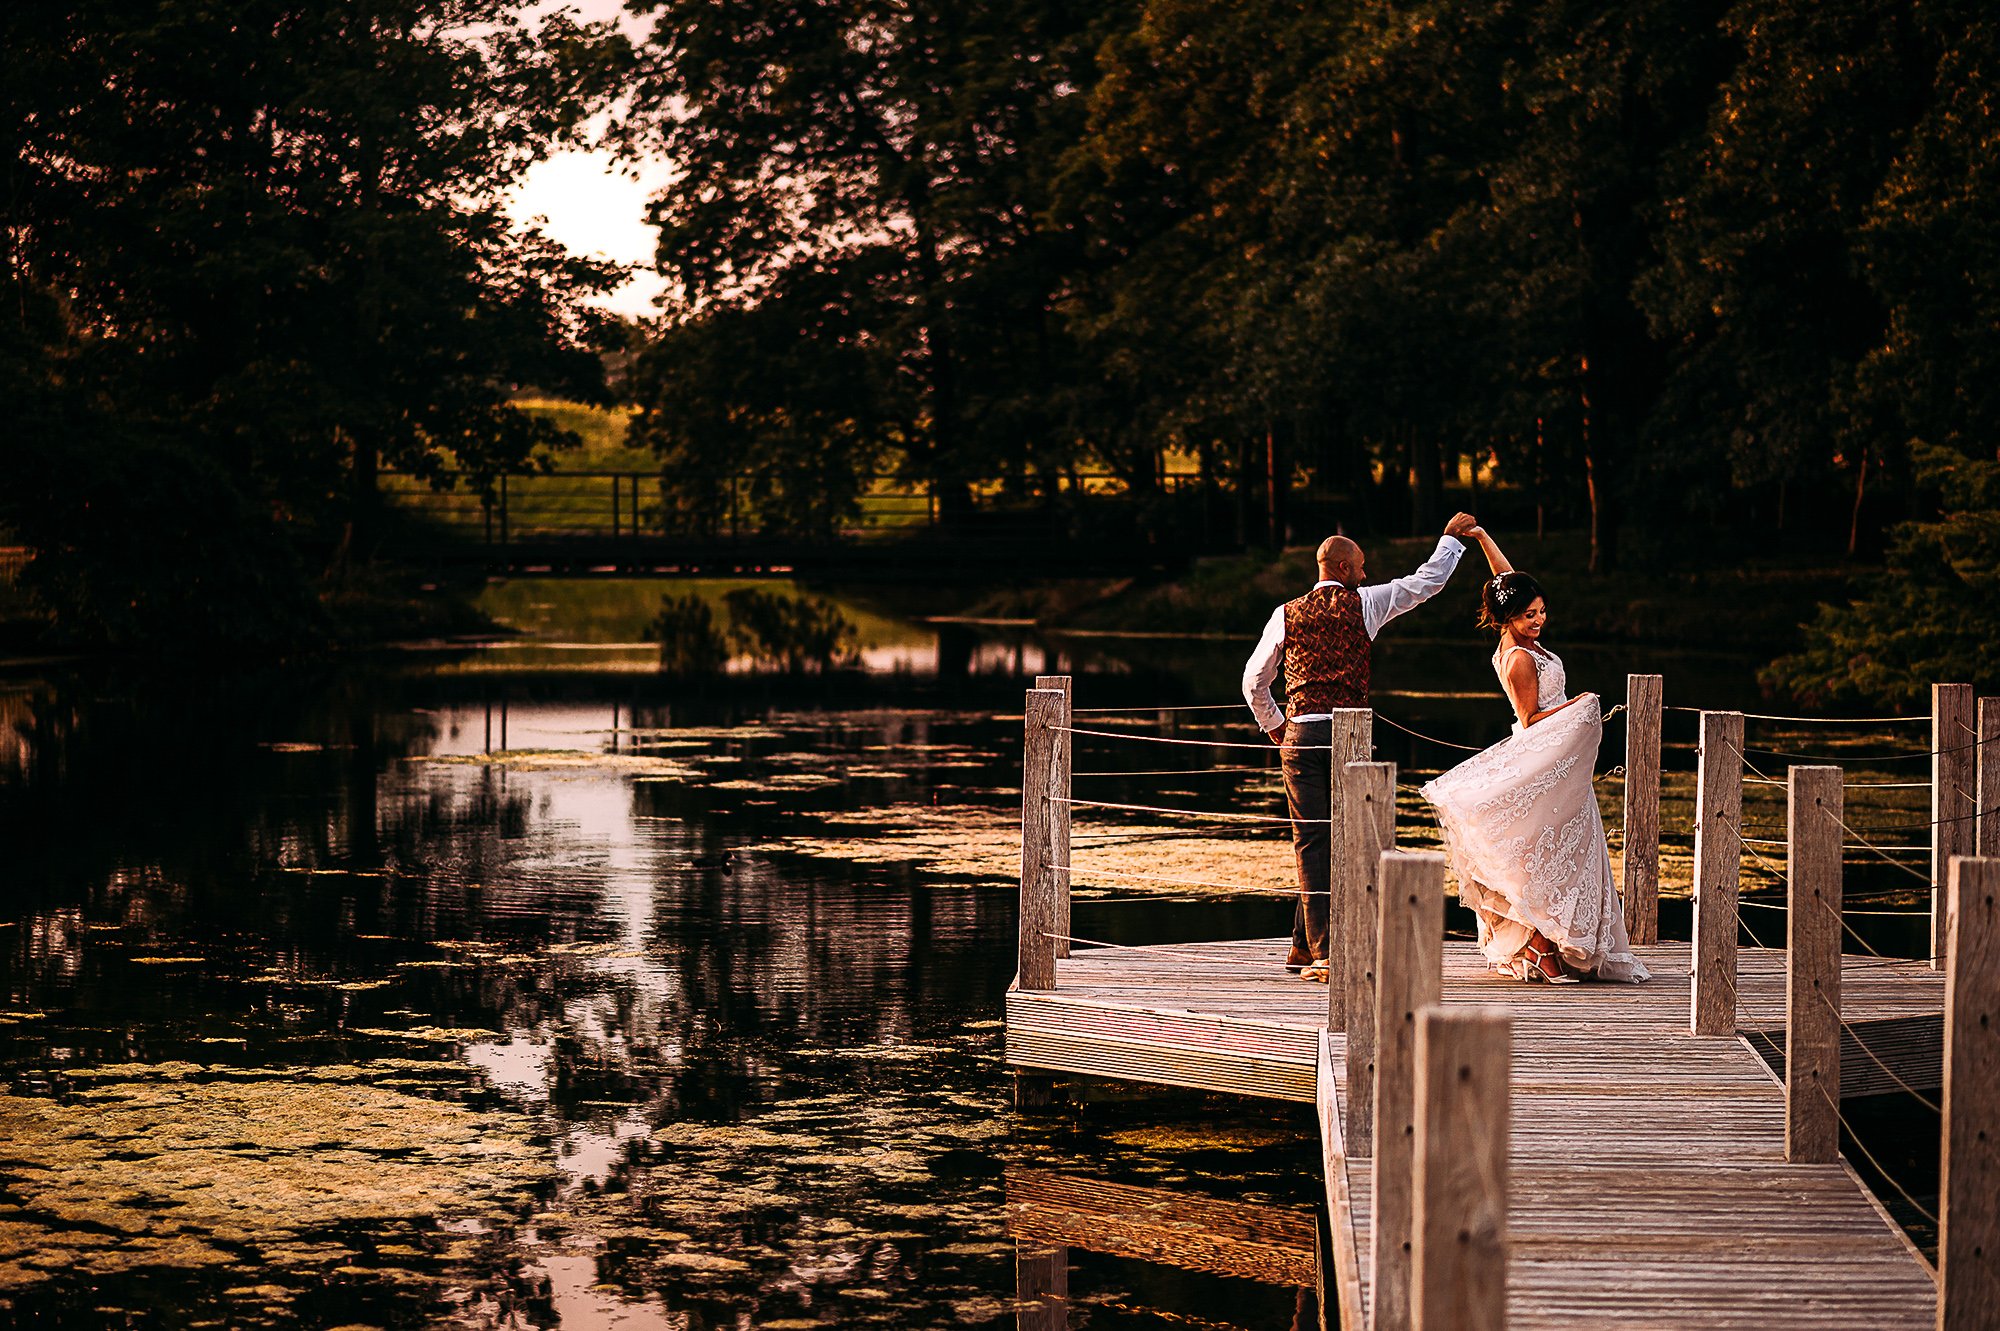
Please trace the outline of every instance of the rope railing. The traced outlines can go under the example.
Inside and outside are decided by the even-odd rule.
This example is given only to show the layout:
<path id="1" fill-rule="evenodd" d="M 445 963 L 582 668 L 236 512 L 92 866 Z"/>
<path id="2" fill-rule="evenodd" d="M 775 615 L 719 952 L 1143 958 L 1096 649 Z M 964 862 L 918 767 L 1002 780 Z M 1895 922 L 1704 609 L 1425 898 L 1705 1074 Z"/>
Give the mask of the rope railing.
<path id="1" fill-rule="evenodd" d="M 1468 745 L 1431 736 L 1415 730 L 1378 712 L 1375 718 L 1413 737 L 1435 745 L 1461 751 L 1478 752 L 1485 746 Z"/>
<path id="2" fill-rule="evenodd" d="M 1177 959 L 1190 959 L 1222 965 L 1253 967 L 1261 971 L 1269 971 L 1270 962 L 1257 958 L 1238 956 L 1224 956 L 1185 950 L 1185 945 L 1176 945 L 1174 954 Z M 1152 945 L 1121 944 L 1052 931 L 1040 931 L 1040 936 L 1052 940 L 1096 948 L 1128 951 L 1143 950 Z"/>
<path id="3" fill-rule="evenodd" d="M 1146 769 L 1128 770 L 1074 771 L 1071 776 L 1078 778 L 1174 776 L 1201 776 L 1219 774 L 1277 773 L 1279 769 L 1268 766 L 1225 766 L 1199 769 Z"/>
<path id="4" fill-rule="evenodd" d="M 1929 790 L 1932 783 L 1928 781 L 1914 782 L 1859 782 L 1849 781 L 1843 783 L 1845 789 L 1916 789 Z M 1790 784 L 1785 779 L 1756 776 L 1743 778 L 1746 783 L 1782 786 Z"/>
<path id="5" fill-rule="evenodd" d="M 1054 783 L 1044 780 L 1035 798 L 1062 808 L 1057 839 L 1035 847 L 1043 853 L 1021 858 L 1066 893 L 1070 879 L 1086 886 L 1078 904 L 1141 905 L 1212 900 L 1216 895 L 1277 899 L 1328 898 L 1336 885 L 1308 890 L 1281 884 L 1279 876 L 1266 874 L 1261 850 L 1256 865 L 1227 861 L 1230 848 L 1254 844 L 1246 840 L 1221 841 L 1211 856 L 1190 855 L 1178 862 L 1170 858 L 1172 851 L 1154 855 L 1126 850 L 1154 839 L 1268 837 L 1273 844 L 1289 829 L 1326 826 L 1339 807 L 1311 817 L 1291 816 L 1294 810 L 1317 810 L 1313 803 L 1294 803 L 1284 816 L 1230 809 L 1154 805 L 1142 801 L 1148 795 L 1212 800 L 1223 805 L 1269 799 L 1276 765 L 1267 759 L 1254 765 L 1222 757 L 1221 750 L 1246 750 L 1264 754 L 1314 753 L 1324 758 L 1336 743 L 1290 744 L 1197 737 L 1228 734 L 1225 721 L 1206 719 L 1185 727 L 1169 721 L 1163 713 L 1222 713 L 1234 710 L 1236 703 L 1124 709 L 1102 708 L 1060 712 L 1061 725 L 1051 725 L 1047 698 L 1039 704 L 1030 699 L 1031 732 L 1050 730 L 1069 736 L 1201 747 L 1216 751 L 1215 766 L 1119 770 L 1097 767 L 1081 772 L 1070 771 L 1068 741 L 1058 740 Z M 1741 745 L 1741 725 L 1732 725 L 1736 742 L 1729 745 L 1741 767 L 1705 765 L 1702 781 L 1712 781 L 1718 769 L 1726 781 L 1793 788 L 1794 799 L 1823 791 L 1826 798 L 1814 802 L 1845 835 L 1831 839 L 1831 829 L 1817 825 L 1808 845 L 1795 844 L 1769 823 L 1768 806 L 1760 793 L 1753 800 L 1766 825 L 1746 830 L 1770 835 L 1744 835 L 1740 816 L 1732 817 L 1746 867 L 1793 883 L 1793 896 L 1819 900 L 1836 925 L 1832 932 L 1819 919 L 1794 919 L 1790 926 L 1799 951 L 1788 953 L 1793 995 L 1824 967 L 1833 966 L 1835 977 L 1818 997 L 1835 1024 L 1829 1027 L 1823 1014 L 1807 1025 L 1788 1026 L 1799 1043 L 1794 1052 L 1798 1058 L 1833 1056 L 1825 1047 L 1825 1037 L 1837 1028 L 1842 1048 L 1851 1041 L 1856 1052 L 1848 1057 L 1864 1059 L 1875 1068 L 1874 1076 L 1857 1069 L 1856 1093 L 1872 1094 L 1892 1088 L 1941 1115 L 1941 1098 L 1913 1084 L 1898 1066 L 1904 1057 L 1858 1007 L 1865 1030 L 1843 1013 L 1838 999 L 1827 996 L 1837 986 L 1839 973 L 1863 972 L 1856 991 L 1863 994 L 1874 988 L 1901 993 L 1908 987 L 1902 976 L 1917 973 L 1938 959 L 1889 956 L 1863 930 L 1893 941 L 1905 935 L 1893 926 L 1874 928 L 1861 921 L 1869 917 L 1896 920 L 1921 918 L 1931 913 L 1921 909 L 1890 909 L 1897 896 L 1875 896 L 1884 908 L 1872 909 L 1862 905 L 1868 898 L 1844 897 L 1839 888 L 1840 861 L 1847 852 L 1864 853 L 1878 858 L 1932 888 L 1931 877 L 1904 859 L 1933 851 L 1931 845 L 1880 840 L 1884 836 L 1968 823 L 2000 813 L 2000 807 L 1976 810 L 1971 799 L 1950 807 L 1971 810 L 1918 822 L 1915 801 L 1866 802 L 1857 798 L 1841 809 L 1840 790 L 1940 790 L 1948 793 L 1954 782 L 1949 773 L 1953 764 L 1941 764 L 1941 781 L 1836 781 L 1840 773 L 1809 774 L 1795 768 L 1787 780 L 1762 772 L 1754 759 L 1856 765 L 1933 758 L 1977 749 L 1979 741 L 1959 745 L 1941 724 L 1931 748 L 1892 751 L 1865 747 L 1865 736 L 1836 736 L 1825 753 Z M 1842 1141 L 1829 1139 L 1835 1122 L 1846 1145 L 1893 1189 L 1913 1212 L 1935 1223 L 1937 1216 L 1884 1167 L 1842 1111 L 1838 1096 L 1818 1087 L 1831 1109 L 1831 1122 L 1816 1111 L 1808 1116 L 1796 1139 L 1813 1158 L 1836 1159 Z M 1231 976 L 1211 975 L 1211 983 L 1232 984 L 1234 974 L 1269 974 L 1275 969 L 1267 948 L 1242 940 L 1218 944 L 1174 944 L 1173 955 L 1202 965 L 1229 969 Z M 1267 778 L 1258 782 L 1233 782 L 1220 788 L 1226 794 L 1219 799 L 1209 786 L 1177 788 L 1135 785 L 1129 789 L 1141 798 L 1130 801 L 1077 798 L 1067 779 L 1158 778 L 1184 779 L 1252 776 Z M 1027 912 L 1028 866 L 1023 869 L 1023 938 L 1038 936 L 1063 946 L 1103 950 L 1135 951 L 1145 947 L 1076 935 L 1070 930 L 1068 897 L 1063 896 L 1060 914 L 1032 916 Z M 1915 725 L 1931 718 L 1905 716 L 1853 717 L 1798 717 L 1745 713 L 1743 719 L 1773 723 L 1837 725 Z M 1749 920 L 1758 911 L 1792 911 L 1793 903 L 1739 899 L 1735 922 L 1749 943 L 1767 952 L 1783 952 L 1765 943 Z M 1372 718 L 1414 740 L 1465 755 L 1482 748 L 1425 732 L 1377 711 Z M 1350 847 L 1354 856 L 1366 855 L 1366 839 L 1372 837 L 1379 852 L 1396 840 L 1371 817 L 1361 821 L 1363 841 Z M 1422 799 L 1422 790 L 1407 771 L 1393 785 L 1393 801 L 1404 809 Z M 1109 718 L 1159 717 L 1159 727 L 1129 726 L 1122 720 L 1101 728 L 1069 722 L 1092 715 Z M 1656 683 L 1649 694 L 1633 692 L 1656 735 L 1659 702 Z M 1192 876 L 1204 872 L 1228 873 L 1243 867 L 1266 880 L 1254 883 Z M 1112 817 L 1090 819 L 1092 829 L 1071 828 L 1068 810 L 1101 810 Z M 1797 1066 L 1800 1081 L 1832 1075 L 1823 1061 L 1816 1065 L 1809 1059 Z M 1350 753 L 1366 751 L 1365 729 L 1335 742 Z M 1368 788 L 1378 805 L 1392 784 L 1379 773 L 1370 776 Z M 1648 778 L 1657 772 L 1658 748 L 1641 746 Z M 1733 973 L 1714 991 L 1717 998 L 1734 993 L 1740 979 Z M 1781 867 L 1763 849 L 1790 848 L 1790 864 Z M 1146 828 L 1149 821 L 1205 823 L 1212 826 Z M 1792 1105 L 1811 1104 L 1801 1084 L 1792 1089 Z M 1632 825 L 1650 838 L 1656 826 L 1643 818 Z M 1046 963 L 1042 985 L 1053 988 L 1053 962 Z M 1843 814 L 1860 811 L 1865 819 L 1856 827 Z M 1628 707 L 1623 702 L 1603 714 L 1607 721 Z M 1393 821 L 1395 815 L 1376 806 L 1370 813 Z M 1796 826 L 1809 816 L 1802 807 L 1791 818 Z M 1444 767 L 1460 759 L 1440 756 L 1432 760 Z M 1766 733 L 1777 744 L 1785 743 L 1793 737 Z M 1091 862 L 1099 857 L 1110 859 L 1118 868 Z M 1674 707 L 1663 710 L 1694 713 L 1702 709 Z M 1840 752 L 1851 738 L 1858 752 Z M 1118 883 L 1155 891 L 1119 890 Z M 1725 788 L 1726 796 L 1741 797 L 1742 790 Z M 1124 865 L 1151 862 L 1148 871 Z M 1121 822 L 1135 825 L 1131 831 L 1116 830 Z M 1901 888 L 1899 898 L 1906 903 L 1912 894 Z M 1897 821 L 1867 822 L 1868 815 Z M 1074 836 L 1078 853 L 1066 853 Z M 1332 761 L 1342 761 L 1342 753 L 1335 750 Z M 1633 797 L 1628 790 L 1628 819 Z M 1878 880 L 1875 887 L 1894 886 Z M 1656 792 L 1643 797 L 1657 801 Z"/>
<path id="6" fill-rule="evenodd" d="M 1861 843 L 1853 848 L 1867 849 L 1892 866 L 1916 878 L 1927 886 L 1932 884 L 1929 876 L 1894 858 L 1885 850 L 1869 842 L 1843 820 L 1829 811 L 1830 816 L 1852 837 Z M 1744 749 L 1731 745 L 1732 749 L 1747 768 L 1756 775 L 1771 780 L 1748 757 Z M 1751 846 L 1752 838 L 1739 837 L 1745 846 Z M 1850 848 L 1843 843 L 1843 849 Z M 1753 854 L 1757 853 L 1752 845 Z"/>
<path id="7" fill-rule="evenodd" d="M 1052 863 L 1045 867 L 1076 874 L 1166 883 L 1181 886 L 1209 887 L 1236 893 L 1280 895 L 1289 897 L 1308 896 L 1331 896 L 1330 890 L 1308 891 L 1297 888 L 1274 888 L 1266 886 L 1199 880 L 1082 865 Z"/>
<path id="8" fill-rule="evenodd" d="M 1861 1141 L 1852 1124 L 1841 1111 L 1838 1100 L 1827 1094 L 1824 1087 L 1815 1083 L 1815 1087 L 1830 1104 L 1837 1119 L 1847 1131 L 1848 1137 L 1876 1171 L 1896 1189 L 1910 1205 L 1936 1224 L 1937 1218 L 1913 1198 L 1880 1164 Z M 1852 1025 L 1832 1002 L 1820 994 L 1821 1002 L 1830 1009 L 1839 1025 L 1854 1039 L 1857 1046 L 1893 1080 L 1915 1099 L 1942 1114 L 1942 1109 L 1913 1088 L 1874 1054 Z M 1739 920 L 1740 925 L 1758 947 L 1773 951 L 1747 923 Z"/>
<path id="9" fill-rule="evenodd" d="M 1264 815 L 1197 810 L 1050 796 L 1050 802 L 1076 807 L 1148 813 L 1170 816 L 1213 819 L 1226 821 L 1265 824 L 1310 824 L 1325 823 L 1327 819 L 1300 819 L 1287 816 Z"/>
<path id="10" fill-rule="evenodd" d="M 1743 751 L 1756 753 L 1766 756 L 1796 759 L 1809 762 L 1832 764 L 1844 762 L 1884 762 L 1933 757 L 1966 751 L 1980 747 L 1976 740 L 1972 743 L 1934 749 L 1916 750 L 1877 754 L 1818 754 L 1770 749 L 1748 745 Z"/>
<path id="11" fill-rule="evenodd" d="M 1258 742 L 1194 739 L 1052 725 L 1051 730 L 1060 733 L 1092 737 L 1129 740 L 1143 742 L 1212 748 L 1247 749 L 1267 752 L 1292 750 L 1305 751 L 1321 751 L 1325 745 L 1288 745 L 1267 740 Z"/>
<path id="12" fill-rule="evenodd" d="M 1092 708 L 1072 709 L 1072 715 L 1102 715 L 1113 716 L 1120 715 L 1143 716 L 1161 713 L 1172 713 L 1227 710 L 1237 710 L 1243 707 L 1243 703 L 1217 703 L 1211 704 L 1173 705 L 1149 707 L 1121 708 Z"/>
<path id="13" fill-rule="evenodd" d="M 1269 839 L 1280 835 L 1275 828 L 1248 827 L 1198 828 L 1155 827 L 1138 824 L 1122 827 L 1112 825 L 1101 831 L 1072 832 L 1072 840 L 1100 840 L 1124 843 L 1141 843 L 1154 840 L 1206 839 L 1259 836 Z"/>
<path id="14" fill-rule="evenodd" d="M 1880 846 L 1868 842 L 1857 841 L 1843 844 L 1842 849 L 1849 850 L 1868 849 L 1878 851 L 1897 851 L 1929 853 L 1930 846 L 1912 843 Z M 1783 847 L 1789 843 L 1783 838 L 1745 837 L 1740 838 L 1746 844 Z"/>
<path id="15" fill-rule="evenodd" d="M 1942 1114 L 1942 1107 L 1934 1100 L 1920 1092 L 1878 1056 L 1856 1028 L 1841 1013 L 1838 1007 L 1821 992 L 1817 997 L 1831 1011 L 1842 1028 L 1853 1040 L 1854 1045 L 1885 1075 L 1920 1104 L 1936 1113 Z"/>
<path id="16" fill-rule="evenodd" d="M 1927 723 L 1932 719 L 1926 716 L 1834 717 L 1813 717 L 1737 712 L 1747 720 L 1761 720 L 1805 724 L 1880 724 Z M 1705 711 L 1726 709 L 1707 709 L 1676 705 L 1666 705 L 1664 711 L 1699 714 Z"/>
<path id="17" fill-rule="evenodd" d="M 1881 910 L 1850 907 L 1843 903 L 1843 915 L 1851 917 L 1908 918 L 1930 918 L 1927 909 Z M 1785 911 L 1790 908 L 1786 903 L 1761 901 L 1752 899 L 1739 899 L 1738 905 L 1776 911 Z M 1891 958 L 1896 961 L 1928 961 L 1932 958 Z"/>
<path id="18" fill-rule="evenodd" d="M 1886 850 L 1869 842 L 1839 816 L 1828 809 L 1828 815 L 1850 835 L 1855 837 L 1861 842 L 1861 848 L 1870 850 L 1885 862 L 1914 877 L 1927 885 L 1931 885 L 1930 875 L 1919 872 L 1908 865 L 1891 857 Z"/>
<path id="19" fill-rule="evenodd" d="M 1883 825 L 1871 825 L 1860 830 L 1866 832 L 1887 832 L 1930 829 L 1936 827 L 1985 818 L 2000 813 L 2000 805 L 1992 808 L 1916 823 Z"/>
<path id="20" fill-rule="evenodd" d="M 1862 1140 L 1860 1135 L 1833 1097 L 1829 1096 L 1823 1086 L 1817 1086 L 1820 1095 L 1830 1103 L 1836 1117 L 1846 1132 L 1848 1141 L 1860 1152 L 1870 1165 L 1902 1198 L 1915 1211 L 1934 1226 L 1941 1223 L 1937 1214 L 1916 1200 L 1876 1158 Z"/>

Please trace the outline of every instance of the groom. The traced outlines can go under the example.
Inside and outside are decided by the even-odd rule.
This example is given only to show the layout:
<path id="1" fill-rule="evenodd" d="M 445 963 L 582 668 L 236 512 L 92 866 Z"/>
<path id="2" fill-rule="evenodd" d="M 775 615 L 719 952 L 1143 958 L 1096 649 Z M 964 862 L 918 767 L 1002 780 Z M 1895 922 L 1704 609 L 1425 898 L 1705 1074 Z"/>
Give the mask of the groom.
<path id="1" fill-rule="evenodd" d="M 1461 541 L 1477 524 L 1471 515 L 1459 512 L 1449 521 L 1433 554 L 1417 571 L 1383 585 L 1365 585 L 1365 556 L 1358 544 L 1344 536 L 1329 536 L 1317 549 L 1319 580 L 1311 591 L 1275 609 L 1244 669 L 1243 692 L 1261 730 L 1284 749 L 1282 760 L 1300 888 L 1287 969 L 1324 984 L 1327 978 L 1330 860 L 1330 766 L 1331 710 L 1368 706 L 1370 646 L 1383 625 L 1429 599 L 1445 586 L 1465 548 Z M 1273 698 L 1271 684 L 1282 667 L 1285 678 L 1289 718 Z"/>

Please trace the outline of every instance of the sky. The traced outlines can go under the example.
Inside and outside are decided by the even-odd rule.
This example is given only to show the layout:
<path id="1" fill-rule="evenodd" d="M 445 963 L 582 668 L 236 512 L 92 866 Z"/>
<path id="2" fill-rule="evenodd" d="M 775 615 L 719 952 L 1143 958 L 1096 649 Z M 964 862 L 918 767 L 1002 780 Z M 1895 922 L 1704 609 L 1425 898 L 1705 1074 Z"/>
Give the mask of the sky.
<path id="1" fill-rule="evenodd" d="M 545 218 L 543 229 L 572 252 L 647 266 L 600 303 L 615 312 L 643 317 L 656 313 L 653 302 L 663 288 L 662 280 L 651 269 L 656 233 L 643 219 L 648 199 L 664 189 L 672 177 L 671 165 L 664 161 L 621 163 L 608 152 L 563 150 L 528 171 L 508 200 L 507 214 L 522 224 Z M 627 34 L 636 40 L 644 36 L 650 25 L 623 12 L 620 0 L 568 0 L 568 6 L 587 20 L 618 19 Z"/>

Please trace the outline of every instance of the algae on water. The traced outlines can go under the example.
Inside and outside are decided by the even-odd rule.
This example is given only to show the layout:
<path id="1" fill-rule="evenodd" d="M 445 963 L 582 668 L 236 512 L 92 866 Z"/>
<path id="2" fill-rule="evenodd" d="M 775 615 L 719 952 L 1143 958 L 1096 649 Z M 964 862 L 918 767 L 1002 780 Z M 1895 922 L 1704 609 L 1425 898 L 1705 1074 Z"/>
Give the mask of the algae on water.
<path id="1" fill-rule="evenodd" d="M 147 1267 L 243 1267 L 247 1275 L 281 1270 L 300 1258 L 315 1268 L 353 1254 L 321 1237 L 353 1223 L 423 1232 L 441 1217 L 500 1219 L 555 1173 L 546 1149 L 528 1140 L 518 1120 L 371 1084 L 379 1073 L 371 1066 L 345 1068 L 346 1078 L 245 1074 L 184 1064 L 127 1065 L 64 1098 L 0 1095 L 0 1170 L 6 1175 L 9 1203 L 0 1209 L 0 1292 L 37 1284 L 60 1272 L 100 1276 Z"/>

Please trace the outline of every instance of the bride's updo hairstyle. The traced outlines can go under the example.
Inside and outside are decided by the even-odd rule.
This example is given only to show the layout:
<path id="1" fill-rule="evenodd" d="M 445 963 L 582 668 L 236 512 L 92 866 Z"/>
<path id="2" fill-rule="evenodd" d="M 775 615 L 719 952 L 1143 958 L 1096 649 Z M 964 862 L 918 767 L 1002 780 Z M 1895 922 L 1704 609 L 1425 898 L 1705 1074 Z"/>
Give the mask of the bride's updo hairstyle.
<path id="1" fill-rule="evenodd" d="M 1532 576 L 1520 571 L 1513 571 L 1493 577 L 1482 586 L 1479 626 L 1497 632 L 1501 631 L 1508 620 L 1528 609 L 1536 599 L 1544 596 L 1542 588 Z"/>

